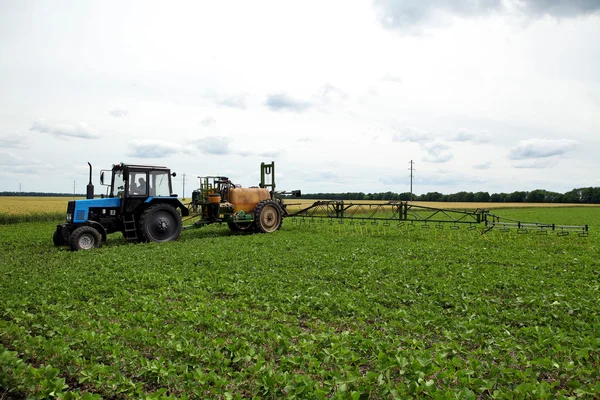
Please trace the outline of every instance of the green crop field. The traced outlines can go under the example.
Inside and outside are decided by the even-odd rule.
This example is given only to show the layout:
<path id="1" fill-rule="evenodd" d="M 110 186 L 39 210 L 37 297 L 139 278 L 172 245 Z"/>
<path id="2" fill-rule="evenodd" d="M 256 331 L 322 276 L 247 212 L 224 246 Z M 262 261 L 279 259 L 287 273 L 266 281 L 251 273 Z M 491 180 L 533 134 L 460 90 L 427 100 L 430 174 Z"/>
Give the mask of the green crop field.
<path id="1" fill-rule="evenodd" d="M 589 237 L 524 234 L 494 231 L 482 236 L 476 231 L 375 225 L 285 222 L 282 229 L 272 234 L 231 234 L 225 225 L 185 231 L 179 241 L 167 243 L 128 244 L 116 234 L 100 249 L 76 252 L 53 247 L 51 238 L 56 222 L 32 222 L 0 225 L 0 399 L 37 398 L 218 398 L 323 398 L 374 399 L 403 398 L 507 398 L 600 398 L 600 209 L 583 208 L 532 208 L 497 210 L 498 215 L 526 220 L 590 226 Z"/>

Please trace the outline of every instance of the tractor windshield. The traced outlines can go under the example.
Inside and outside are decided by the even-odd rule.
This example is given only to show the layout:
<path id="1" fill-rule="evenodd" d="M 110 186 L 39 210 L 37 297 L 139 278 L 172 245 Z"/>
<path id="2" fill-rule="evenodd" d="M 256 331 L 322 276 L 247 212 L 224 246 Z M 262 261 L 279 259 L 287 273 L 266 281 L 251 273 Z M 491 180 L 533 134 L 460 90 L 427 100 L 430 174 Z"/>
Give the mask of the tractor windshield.
<path id="1" fill-rule="evenodd" d="M 111 192 L 109 197 L 123 197 L 124 189 L 125 189 L 123 171 L 121 170 L 114 170 L 113 173 L 113 183 L 111 188 Z"/>
<path id="2" fill-rule="evenodd" d="M 170 182 L 169 175 L 168 171 L 153 171 L 149 174 L 151 175 L 150 186 L 150 196 L 170 196 Z"/>

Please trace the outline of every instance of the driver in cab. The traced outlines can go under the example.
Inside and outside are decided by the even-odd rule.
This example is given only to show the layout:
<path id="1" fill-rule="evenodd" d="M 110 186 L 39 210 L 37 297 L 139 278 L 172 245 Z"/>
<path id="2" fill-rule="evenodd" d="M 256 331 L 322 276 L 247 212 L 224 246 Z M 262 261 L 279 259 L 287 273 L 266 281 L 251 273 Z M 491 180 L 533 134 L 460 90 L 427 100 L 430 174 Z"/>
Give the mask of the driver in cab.
<path id="1" fill-rule="evenodd" d="M 137 195 L 145 195 L 146 191 L 146 182 L 144 178 L 139 178 L 138 180 L 138 184 L 136 185 L 133 181 L 132 184 L 132 194 Z"/>

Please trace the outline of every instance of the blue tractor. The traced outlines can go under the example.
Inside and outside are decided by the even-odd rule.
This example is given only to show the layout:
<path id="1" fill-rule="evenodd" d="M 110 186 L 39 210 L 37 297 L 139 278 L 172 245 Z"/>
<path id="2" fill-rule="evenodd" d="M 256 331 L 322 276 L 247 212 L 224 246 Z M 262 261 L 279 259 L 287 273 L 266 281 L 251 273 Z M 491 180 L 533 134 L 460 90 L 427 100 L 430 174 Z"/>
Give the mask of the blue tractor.
<path id="1" fill-rule="evenodd" d="M 94 198 L 94 188 L 92 184 L 92 166 L 88 162 L 90 169 L 90 179 L 87 189 L 86 199 L 69 201 L 67 208 L 66 222 L 57 226 L 53 236 L 53 241 L 56 246 L 68 245 L 73 251 L 100 247 L 110 233 L 121 232 L 126 240 L 144 242 L 164 242 L 178 239 L 182 229 L 182 216 L 189 216 L 189 211 L 172 190 L 171 176 L 177 175 L 165 167 L 124 164 L 114 164 L 111 170 L 102 170 L 100 176 L 101 184 L 109 187 L 108 193 L 100 198 Z M 104 183 L 106 172 L 112 173 L 110 183 Z"/>

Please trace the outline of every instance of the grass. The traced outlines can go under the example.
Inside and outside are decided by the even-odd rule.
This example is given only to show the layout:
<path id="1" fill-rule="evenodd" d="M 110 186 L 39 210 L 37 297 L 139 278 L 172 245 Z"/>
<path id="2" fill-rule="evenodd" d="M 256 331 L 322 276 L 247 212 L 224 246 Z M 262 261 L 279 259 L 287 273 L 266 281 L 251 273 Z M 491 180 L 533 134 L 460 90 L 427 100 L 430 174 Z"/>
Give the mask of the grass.
<path id="1" fill-rule="evenodd" d="M 53 247 L 50 239 L 54 225 L 42 222 L 0 226 L 0 387 L 14 396 L 80 398 L 295 398 L 559 398 L 600 396 L 600 349 L 598 231 L 600 218 L 593 208 L 499 210 L 497 214 L 513 218 L 572 224 L 589 223 L 592 232 L 586 237 L 491 232 L 483 236 L 474 231 L 320 223 L 293 224 L 287 219 L 281 231 L 265 235 L 233 235 L 223 225 L 185 232 L 177 243 L 129 245 L 115 234 L 102 249 L 74 253 Z"/>

